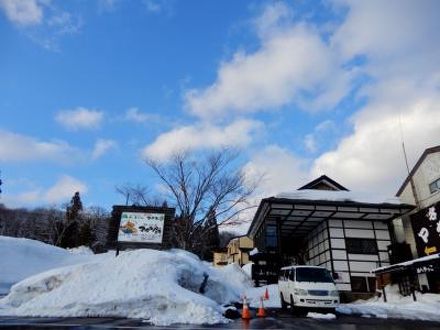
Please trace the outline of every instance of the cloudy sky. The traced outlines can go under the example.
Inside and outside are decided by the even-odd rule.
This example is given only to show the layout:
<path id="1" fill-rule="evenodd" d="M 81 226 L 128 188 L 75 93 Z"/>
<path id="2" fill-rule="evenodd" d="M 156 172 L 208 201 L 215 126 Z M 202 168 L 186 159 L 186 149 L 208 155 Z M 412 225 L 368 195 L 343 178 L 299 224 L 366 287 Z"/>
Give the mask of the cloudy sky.
<path id="1" fill-rule="evenodd" d="M 124 200 L 115 191 L 115 186 L 127 183 L 148 185 L 153 191 L 158 185 L 142 159 L 148 156 L 164 162 L 175 150 L 210 151 L 228 145 L 241 149 L 240 161 L 249 177 L 265 174 L 260 191 L 263 196 L 297 188 L 324 173 L 348 188 L 380 195 L 394 195 L 407 174 L 400 143 L 405 142 L 411 167 L 425 148 L 440 144 L 440 0 L 357 1 L 343 0 L 304 1 L 204 1 L 104 0 L 100 1 L 0 0 L 0 168 L 3 181 L 1 202 L 9 206 L 39 206 L 65 203 L 78 190 L 85 204 L 109 207 Z"/>

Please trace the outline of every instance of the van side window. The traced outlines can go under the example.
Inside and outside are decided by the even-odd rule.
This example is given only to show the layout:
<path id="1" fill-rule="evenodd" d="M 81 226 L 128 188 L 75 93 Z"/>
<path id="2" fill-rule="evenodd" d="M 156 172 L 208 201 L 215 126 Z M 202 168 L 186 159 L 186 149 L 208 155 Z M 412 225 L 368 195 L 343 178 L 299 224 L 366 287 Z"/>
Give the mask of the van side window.
<path id="1" fill-rule="evenodd" d="M 295 269 L 292 269 L 291 271 L 290 269 L 289 278 L 291 281 L 295 281 Z"/>
<path id="2" fill-rule="evenodd" d="M 279 280 L 281 281 L 285 280 L 285 271 L 283 270 L 281 270 L 279 274 Z"/>

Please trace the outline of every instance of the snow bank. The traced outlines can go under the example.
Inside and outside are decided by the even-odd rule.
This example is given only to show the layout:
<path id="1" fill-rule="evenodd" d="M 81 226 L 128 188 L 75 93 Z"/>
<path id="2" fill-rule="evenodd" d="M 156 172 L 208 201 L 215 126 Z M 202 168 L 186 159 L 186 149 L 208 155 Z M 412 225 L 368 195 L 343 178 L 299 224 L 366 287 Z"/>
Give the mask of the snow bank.
<path id="1" fill-rule="evenodd" d="M 417 301 L 414 303 L 412 296 L 403 297 L 399 294 L 397 285 L 386 286 L 387 302 L 383 302 L 383 298 L 374 297 L 366 301 L 360 300 L 350 304 L 342 304 L 337 308 L 337 312 L 344 314 L 351 314 L 360 315 L 364 317 L 393 318 L 417 320 L 440 321 L 440 295 L 436 294 L 422 294 L 417 292 L 416 295 Z"/>
<path id="2" fill-rule="evenodd" d="M 29 276 L 54 268 L 90 261 L 90 256 L 79 255 L 73 255 L 64 249 L 60 248 L 37 241 L 23 238 L 16 238 L 4 236 L 0 236 L 0 294 L 4 294 L 8 293 L 11 286 L 15 283 Z"/>
<path id="3" fill-rule="evenodd" d="M 79 246 L 79 247 L 67 249 L 68 252 L 75 255 L 94 255 L 94 253 L 92 249 L 86 246 Z"/>
<path id="4" fill-rule="evenodd" d="M 218 270 L 202 262 L 195 255 L 179 250 L 173 250 L 168 252 L 144 249 L 122 253 L 119 257 L 101 259 L 94 263 L 71 266 L 42 273 L 27 279 L 13 286 L 10 294 L 0 301 L 0 315 L 63 317 L 90 317 L 94 316 L 140 318 L 157 325 L 167 325 L 175 323 L 215 324 L 228 321 L 222 315 L 224 309 L 221 305 L 239 300 L 241 293 L 252 285 L 247 276 L 237 265 L 231 265 Z M 199 293 L 201 285 L 205 281 L 204 295 Z"/>
<path id="5" fill-rule="evenodd" d="M 251 279 L 252 275 L 252 266 L 254 263 L 252 262 L 250 262 L 242 266 L 242 269 Z"/>
<path id="6" fill-rule="evenodd" d="M 260 303 L 260 297 L 264 296 L 267 288 L 269 295 L 269 299 L 264 301 L 264 306 L 268 308 L 281 308 L 281 304 L 280 299 L 278 285 L 276 284 L 272 284 L 270 285 L 253 288 L 246 290 L 245 294 L 251 307 L 258 308 Z"/>
<path id="7" fill-rule="evenodd" d="M 336 319 L 336 315 L 332 313 L 324 313 L 308 312 L 307 316 L 308 318 L 319 319 L 328 319 L 326 320 Z"/>

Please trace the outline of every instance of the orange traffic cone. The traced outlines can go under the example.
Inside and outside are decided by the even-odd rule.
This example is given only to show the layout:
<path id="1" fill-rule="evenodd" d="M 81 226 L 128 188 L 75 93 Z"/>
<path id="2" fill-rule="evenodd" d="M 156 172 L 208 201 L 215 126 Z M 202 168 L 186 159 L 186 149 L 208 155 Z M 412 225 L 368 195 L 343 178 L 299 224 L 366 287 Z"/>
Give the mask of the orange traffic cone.
<path id="1" fill-rule="evenodd" d="M 244 296 L 243 301 L 242 318 L 243 319 L 247 320 L 251 319 L 251 316 L 249 308 L 247 302 L 246 296 Z"/>
<path id="2" fill-rule="evenodd" d="M 263 297 L 261 297 L 260 300 L 260 304 L 257 314 L 258 317 L 266 317 L 266 312 L 264 308 L 263 301 Z"/>
<path id="3" fill-rule="evenodd" d="M 269 300 L 269 294 L 268 289 L 266 286 L 265 295 L 264 293 L 264 298 L 265 300 Z"/>

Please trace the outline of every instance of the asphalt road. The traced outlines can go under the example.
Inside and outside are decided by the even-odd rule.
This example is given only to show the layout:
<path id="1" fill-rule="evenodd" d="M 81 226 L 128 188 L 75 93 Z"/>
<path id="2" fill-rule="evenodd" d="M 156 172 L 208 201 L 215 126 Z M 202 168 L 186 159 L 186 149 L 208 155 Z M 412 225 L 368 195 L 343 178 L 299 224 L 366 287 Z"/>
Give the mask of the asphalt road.
<path id="1" fill-rule="evenodd" d="M 49 328 L 66 329 L 174 329 L 237 329 L 241 330 L 254 329 L 297 329 L 305 330 L 309 329 L 326 330 L 340 329 L 345 330 L 412 330 L 416 329 L 431 330 L 440 330 L 440 323 L 419 321 L 397 320 L 370 318 L 365 318 L 353 316 L 339 316 L 333 320 L 321 320 L 302 317 L 294 317 L 287 312 L 283 312 L 276 310 L 271 310 L 268 317 L 264 319 L 253 319 L 246 322 L 240 319 L 231 322 L 227 324 L 211 325 L 175 325 L 168 327 L 158 327 L 150 325 L 146 322 L 141 320 L 125 319 L 103 318 L 24 318 L 0 317 L 0 328 L 17 329 L 45 329 Z"/>

